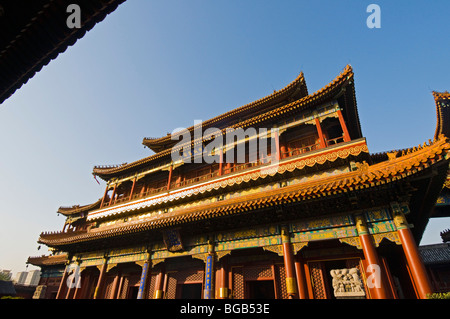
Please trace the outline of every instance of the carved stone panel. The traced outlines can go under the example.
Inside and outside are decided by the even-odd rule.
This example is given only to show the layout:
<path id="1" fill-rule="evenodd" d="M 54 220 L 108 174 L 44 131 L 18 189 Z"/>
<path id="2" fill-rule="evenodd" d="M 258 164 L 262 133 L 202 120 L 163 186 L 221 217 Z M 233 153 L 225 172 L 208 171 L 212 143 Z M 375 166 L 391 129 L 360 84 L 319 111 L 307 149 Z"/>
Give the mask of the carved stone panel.
<path id="1" fill-rule="evenodd" d="M 356 268 L 346 268 L 342 269 L 334 269 L 330 271 L 332 278 L 333 293 L 336 298 L 365 298 L 365 293 L 362 281 L 360 278 L 359 270 Z"/>

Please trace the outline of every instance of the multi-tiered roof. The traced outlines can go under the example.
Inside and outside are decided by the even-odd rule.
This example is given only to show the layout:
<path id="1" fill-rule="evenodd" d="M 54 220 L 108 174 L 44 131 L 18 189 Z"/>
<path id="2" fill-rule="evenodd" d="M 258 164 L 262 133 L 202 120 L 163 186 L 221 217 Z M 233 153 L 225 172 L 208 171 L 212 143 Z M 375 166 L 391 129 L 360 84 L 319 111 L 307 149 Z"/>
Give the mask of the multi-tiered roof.
<path id="1" fill-rule="evenodd" d="M 190 225 L 185 231 L 206 232 L 216 229 L 252 224 L 277 222 L 371 207 L 372 203 L 388 203 L 401 197 L 410 203 L 410 219 L 414 226 L 413 231 L 416 239 L 420 240 L 437 198 L 447 178 L 450 147 L 448 93 L 435 93 L 438 121 L 434 139 L 416 147 L 403 150 L 370 155 L 362 134 L 356 105 L 353 70 L 348 66 L 333 81 L 315 93 L 308 94 L 302 73 L 287 87 L 264 98 L 231 111 L 205 122 L 203 128 L 216 127 L 225 132 L 228 128 L 244 128 L 276 125 L 287 128 L 295 124 L 311 122 L 320 107 L 336 102 L 343 115 L 351 140 L 282 159 L 275 165 L 251 167 L 225 175 L 214 176 L 206 180 L 158 192 L 143 198 L 134 199 L 111 206 L 98 207 L 98 202 L 91 205 L 60 210 L 68 215 L 82 217 L 88 224 L 96 226 L 77 231 L 40 234 L 39 242 L 61 250 L 82 250 L 104 247 L 108 245 L 124 245 L 159 238 L 161 229 Z M 173 164 L 170 159 L 173 142 L 169 135 L 158 139 L 144 139 L 143 143 L 157 153 L 132 163 L 109 167 L 95 167 L 93 174 L 110 183 L 117 185 L 146 176 Z M 191 141 L 193 149 L 204 141 L 200 139 Z M 263 189 L 269 183 L 278 183 L 278 187 Z M 351 169 L 335 171 L 344 165 Z M 238 196 L 228 196 L 237 191 L 242 193 Z M 301 119 L 296 119 L 295 114 L 303 114 Z"/>

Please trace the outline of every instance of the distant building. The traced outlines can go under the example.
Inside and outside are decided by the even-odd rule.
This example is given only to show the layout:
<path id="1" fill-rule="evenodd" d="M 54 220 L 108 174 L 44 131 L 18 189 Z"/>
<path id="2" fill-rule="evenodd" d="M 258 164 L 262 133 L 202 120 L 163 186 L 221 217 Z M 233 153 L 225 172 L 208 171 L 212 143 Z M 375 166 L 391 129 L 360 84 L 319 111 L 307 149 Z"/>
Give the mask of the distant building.
<path id="1" fill-rule="evenodd" d="M 442 243 L 438 244 L 420 246 L 419 249 L 421 256 L 426 267 L 435 292 L 445 293 L 450 291 L 450 243 Z"/>
<path id="2" fill-rule="evenodd" d="M 13 283 L 10 281 L 6 281 L 0 280 L 0 299 L 1 297 L 12 296 L 16 296 L 16 292 Z"/>
<path id="3" fill-rule="evenodd" d="M 40 276 L 41 274 L 40 270 L 31 270 L 33 271 L 28 271 L 18 272 L 14 280 L 14 283 L 18 285 L 31 286 L 37 286 L 39 283 Z"/>
<path id="4" fill-rule="evenodd" d="M 28 272 L 24 284 L 30 286 L 37 286 L 39 283 L 41 272 L 38 270 L 33 270 Z"/>
<path id="5" fill-rule="evenodd" d="M 0 278 L 3 280 L 11 280 L 12 274 L 11 270 L 6 270 L 2 269 L 4 270 L 0 270 L 1 277 Z"/>
<path id="6" fill-rule="evenodd" d="M 55 299 L 59 288 L 64 271 L 67 260 L 67 254 L 56 254 L 51 256 L 29 257 L 27 263 L 34 265 L 41 268 L 42 273 L 41 273 L 39 282 L 32 299 Z"/>
<path id="7" fill-rule="evenodd" d="M 23 285 L 25 282 L 27 276 L 27 272 L 23 271 L 21 272 L 17 272 L 15 277 L 14 282 L 16 284 Z"/>

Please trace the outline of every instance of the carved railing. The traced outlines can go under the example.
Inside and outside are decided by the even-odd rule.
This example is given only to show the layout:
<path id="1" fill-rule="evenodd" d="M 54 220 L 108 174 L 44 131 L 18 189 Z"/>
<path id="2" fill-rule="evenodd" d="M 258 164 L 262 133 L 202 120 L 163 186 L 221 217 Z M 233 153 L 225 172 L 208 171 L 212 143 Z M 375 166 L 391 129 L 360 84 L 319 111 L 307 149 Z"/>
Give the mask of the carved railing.
<path id="1" fill-rule="evenodd" d="M 239 172 L 256 167 L 266 165 L 271 163 L 271 156 L 270 154 L 253 162 L 232 164 L 228 167 L 227 163 L 223 163 L 222 170 L 222 176 L 233 173 Z M 113 201 L 111 206 L 138 199 L 161 193 L 167 192 L 167 185 L 156 188 L 148 189 L 143 192 L 137 192 L 130 197 L 129 193 L 122 196 Z M 183 180 L 178 182 L 176 181 L 170 183 L 169 189 L 172 190 L 182 187 L 192 185 L 206 181 L 219 176 L 219 170 L 208 173 Z M 280 152 L 281 159 L 283 159 L 307 153 L 320 148 L 320 144 L 318 143 L 312 145 L 291 149 L 287 152 Z M 327 146 L 338 144 L 343 142 L 343 137 L 339 137 L 337 138 L 326 140 Z M 109 201 L 105 201 L 101 208 L 110 206 Z"/>

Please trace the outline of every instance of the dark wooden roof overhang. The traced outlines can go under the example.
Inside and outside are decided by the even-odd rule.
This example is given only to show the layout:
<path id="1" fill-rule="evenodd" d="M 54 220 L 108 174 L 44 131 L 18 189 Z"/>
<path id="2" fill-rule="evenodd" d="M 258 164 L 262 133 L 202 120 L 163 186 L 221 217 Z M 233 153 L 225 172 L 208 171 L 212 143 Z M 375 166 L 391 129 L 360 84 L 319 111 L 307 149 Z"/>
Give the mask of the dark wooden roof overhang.
<path id="1" fill-rule="evenodd" d="M 0 27 L 1 31 L 0 42 L 0 105 L 53 59 L 65 51 L 68 47 L 73 45 L 98 23 L 117 8 L 124 0 L 0 0 Z M 69 28 L 66 21 L 70 14 L 66 8 L 71 4 L 79 4 L 81 11 L 81 28 Z"/>
<path id="2" fill-rule="evenodd" d="M 68 259 L 68 255 L 66 254 L 59 254 L 57 255 L 46 255 L 34 257 L 29 257 L 27 261 L 27 265 L 28 264 L 34 265 L 39 267 L 58 266 L 63 266 L 67 263 Z"/>
<path id="3" fill-rule="evenodd" d="M 435 134 L 435 139 L 437 139 L 441 134 L 450 137 L 450 93 L 446 91 L 441 93 L 434 91 L 432 93 L 435 100 L 437 116 L 437 122 Z"/>
<path id="4" fill-rule="evenodd" d="M 87 216 L 87 213 L 91 210 L 97 209 L 100 207 L 101 199 L 100 199 L 95 202 L 91 204 L 83 205 L 76 205 L 69 207 L 60 207 L 57 211 L 58 214 L 61 214 L 67 217 L 77 215 L 82 215 L 84 212 Z"/>

